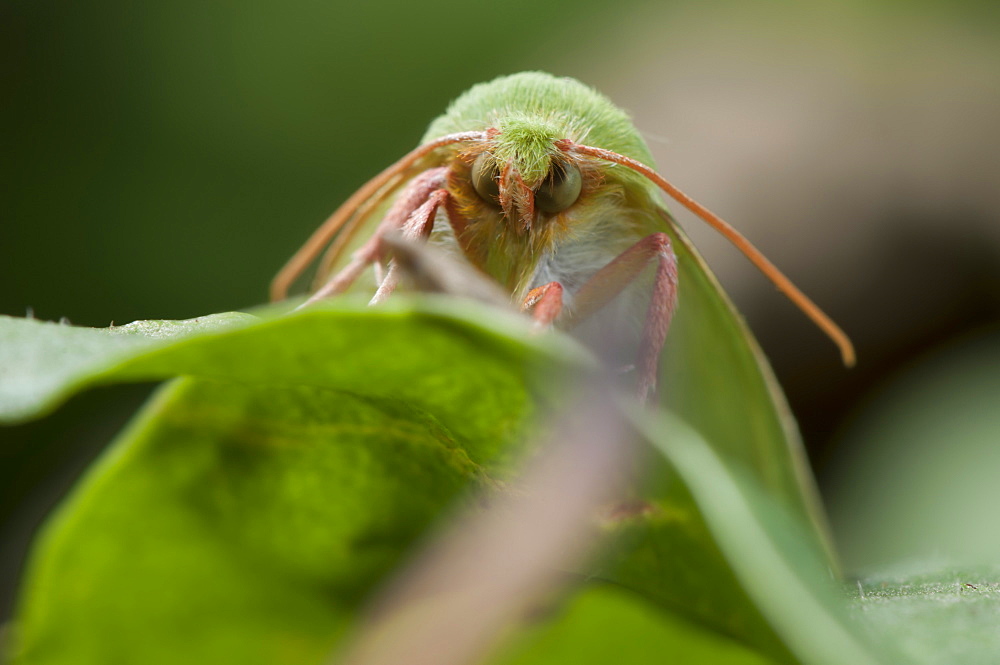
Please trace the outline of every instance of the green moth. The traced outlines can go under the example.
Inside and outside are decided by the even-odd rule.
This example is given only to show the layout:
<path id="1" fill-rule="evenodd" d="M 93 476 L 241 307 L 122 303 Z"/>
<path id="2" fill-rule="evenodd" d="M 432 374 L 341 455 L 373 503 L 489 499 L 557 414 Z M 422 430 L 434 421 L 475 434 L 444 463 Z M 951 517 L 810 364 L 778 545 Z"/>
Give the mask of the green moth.
<path id="1" fill-rule="evenodd" d="M 645 400 L 656 387 L 658 361 L 685 278 L 679 273 L 675 247 L 679 241 L 694 253 L 661 202 L 660 188 L 725 235 L 840 346 L 845 363 L 853 364 L 853 350 L 846 335 L 739 233 L 654 172 L 651 154 L 627 115 L 596 91 L 572 79 L 533 72 L 507 76 L 471 88 L 429 127 L 420 146 L 367 183 L 323 224 L 273 281 L 272 299 L 284 298 L 293 279 L 332 241 L 320 272 L 325 278 L 359 227 L 384 200 L 400 191 L 374 234 L 342 269 L 319 286 L 310 302 L 344 291 L 368 267 L 375 263 L 380 282 L 373 304 L 391 294 L 398 280 L 394 264 L 385 265 L 384 235 L 396 231 L 411 239 L 428 238 L 457 254 L 505 289 L 540 325 L 585 326 L 602 309 L 605 327 L 633 328 L 638 344 L 636 363 L 639 399 Z"/>

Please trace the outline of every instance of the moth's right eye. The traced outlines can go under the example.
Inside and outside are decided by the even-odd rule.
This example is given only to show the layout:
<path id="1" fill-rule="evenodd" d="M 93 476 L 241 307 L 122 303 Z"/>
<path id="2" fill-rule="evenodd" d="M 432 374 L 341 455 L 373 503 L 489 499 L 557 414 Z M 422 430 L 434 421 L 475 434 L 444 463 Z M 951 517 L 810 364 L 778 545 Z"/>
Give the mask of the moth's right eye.
<path id="1" fill-rule="evenodd" d="M 495 162 L 488 153 L 482 152 L 477 158 L 473 164 L 471 171 L 472 184 L 477 194 L 487 203 L 495 207 L 499 207 L 499 171 Z"/>
<path id="2" fill-rule="evenodd" d="M 574 164 L 566 162 L 553 162 L 548 178 L 540 184 L 535 193 L 535 204 L 538 209 L 547 213 L 558 213 L 572 206 L 579 198 L 582 187 L 582 178 L 579 168 Z"/>

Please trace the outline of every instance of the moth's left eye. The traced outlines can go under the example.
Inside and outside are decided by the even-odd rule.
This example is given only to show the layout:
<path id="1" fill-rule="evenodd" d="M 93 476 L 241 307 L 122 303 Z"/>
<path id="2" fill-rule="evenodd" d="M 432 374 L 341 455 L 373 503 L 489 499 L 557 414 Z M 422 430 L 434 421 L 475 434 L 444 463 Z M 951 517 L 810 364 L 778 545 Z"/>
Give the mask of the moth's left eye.
<path id="1" fill-rule="evenodd" d="M 498 207 L 499 191 L 498 179 L 500 174 L 495 162 L 487 153 L 483 152 L 477 158 L 473 164 L 471 171 L 471 178 L 474 189 L 483 200 L 493 206 Z"/>
<path id="2" fill-rule="evenodd" d="M 553 162 L 548 176 L 538 187 L 535 193 L 535 207 L 543 212 L 552 213 L 561 212 L 575 203 L 579 197 L 582 187 L 582 176 L 577 166 L 568 162 L 554 162 Z"/>

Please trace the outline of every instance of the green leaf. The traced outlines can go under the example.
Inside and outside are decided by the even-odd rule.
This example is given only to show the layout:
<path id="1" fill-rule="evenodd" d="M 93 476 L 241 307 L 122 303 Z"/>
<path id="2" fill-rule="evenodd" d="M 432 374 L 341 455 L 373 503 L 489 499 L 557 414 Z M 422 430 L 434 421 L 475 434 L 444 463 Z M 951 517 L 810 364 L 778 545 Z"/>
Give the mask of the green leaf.
<path id="1" fill-rule="evenodd" d="M 524 319 L 463 302 L 398 300 L 377 310 L 342 302 L 274 318 L 230 314 L 187 322 L 149 322 L 108 330 L 84 330 L 32 321 L 0 319 L 0 415 L 12 422 L 47 412 L 73 391 L 97 383 L 194 376 L 164 390 L 88 475 L 36 544 L 21 600 L 18 663 L 192 662 L 318 662 L 342 633 L 361 601 L 456 498 L 476 489 L 501 488 L 540 417 L 565 400 L 568 385 L 584 379 L 595 366 L 589 355 L 563 335 L 530 336 Z M 737 525 L 703 514 L 705 496 L 669 455 L 643 496 L 653 511 L 608 528 L 613 543 L 607 557 L 586 573 L 627 586 L 673 614 L 743 642 L 782 661 L 789 659 L 795 624 L 780 625 L 790 611 L 755 588 L 754 566 L 740 568 L 726 537 Z M 797 525 L 809 509 L 776 486 L 766 468 L 793 468 L 783 437 L 764 466 L 745 466 L 759 492 L 784 505 L 803 544 L 774 542 L 775 531 L 757 535 L 756 548 L 798 548 L 822 563 L 821 537 Z M 782 429 L 763 370 L 746 371 L 755 354 L 750 341 L 732 341 L 745 357 L 739 376 L 750 396 L 733 412 L 771 424 L 748 435 L 749 444 Z M 731 337 L 741 331 L 725 306 L 708 318 L 716 335 Z M 762 557 L 762 576 L 774 573 L 773 559 Z M 685 482 L 669 482 L 668 467 L 676 467 Z M 721 456 L 737 457 L 723 445 Z"/>
<path id="2" fill-rule="evenodd" d="M 534 399 L 572 368 L 594 367 L 589 355 L 569 339 L 531 335 L 523 317 L 445 299 L 425 299 L 418 307 L 397 301 L 375 310 L 351 301 L 310 308 L 291 316 L 259 318 L 235 312 L 185 321 L 147 321 L 109 329 L 88 329 L 0 316 L 0 422 L 16 422 L 43 414 L 74 391 L 88 385 L 118 381 L 153 380 L 186 375 L 282 385 L 300 385 L 349 390 L 359 394 L 400 399 L 433 413 L 485 454 L 505 454 L 505 445 L 523 435 L 527 412 L 535 410 Z"/>
<path id="3" fill-rule="evenodd" d="M 270 320 L 235 315 L 188 322 L 147 322 L 103 332 L 8 318 L 0 322 L 0 334 L 16 343 L 3 344 L 2 391 L 9 420 L 40 412 L 87 383 L 158 378 L 180 373 L 199 375 L 167 388 L 90 472 L 37 542 L 21 599 L 18 662 L 240 662 L 315 662 L 328 651 L 358 603 L 436 517 L 464 490 L 497 485 L 509 458 L 515 456 L 537 410 L 544 407 L 543 388 L 575 366 L 578 374 L 594 364 L 568 340 L 529 336 L 524 319 L 446 302 L 372 309 L 342 304 Z"/>
<path id="4" fill-rule="evenodd" d="M 106 329 L 84 328 L 29 319 L 0 316 L 0 423 L 13 424 L 43 415 L 73 393 L 87 386 L 114 378 L 129 380 L 121 375 L 129 360 L 158 349 L 171 346 L 180 339 L 222 331 L 251 323 L 256 318 L 242 313 L 225 313 L 184 321 L 144 321 Z"/>
<path id="5" fill-rule="evenodd" d="M 995 629 L 1000 618 L 1000 570 L 995 566 L 953 568 L 925 562 L 909 563 L 906 572 L 898 564 L 895 572 L 888 571 L 866 577 L 857 583 L 852 610 L 874 640 L 896 644 L 905 659 L 900 662 L 935 664 L 939 663 L 960 664 L 993 663 L 1000 652 L 1000 633 Z"/>
<path id="6" fill-rule="evenodd" d="M 617 661 L 634 665 L 670 663 L 711 663 L 715 665 L 764 665 L 775 662 L 723 636 L 657 608 L 636 595 L 609 586 L 589 586 L 577 593 L 551 615 L 522 633 L 500 654 L 490 661 L 490 665 L 523 665 L 563 663 L 603 665 Z"/>
<path id="7" fill-rule="evenodd" d="M 492 481 L 429 416 L 399 403 L 309 387 L 269 387 L 190 378 L 166 387 L 91 472 L 47 528 L 28 576 L 20 619 L 21 663 L 190 662 L 275 663 L 320 662 L 360 600 L 434 518 L 463 489 Z"/>

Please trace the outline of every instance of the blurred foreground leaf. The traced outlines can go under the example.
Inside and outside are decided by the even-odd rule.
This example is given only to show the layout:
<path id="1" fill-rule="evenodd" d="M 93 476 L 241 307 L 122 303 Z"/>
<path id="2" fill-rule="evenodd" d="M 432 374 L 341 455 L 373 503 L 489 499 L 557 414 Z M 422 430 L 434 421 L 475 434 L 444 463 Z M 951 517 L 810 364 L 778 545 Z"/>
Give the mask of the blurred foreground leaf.
<path id="1" fill-rule="evenodd" d="M 530 336 L 524 319 L 492 310 L 470 311 L 470 307 L 439 300 L 413 309 L 400 303 L 372 310 L 362 304 L 338 303 L 335 309 L 318 307 L 291 316 L 258 318 L 247 314 L 229 313 L 185 321 L 145 321 L 108 329 L 79 328 L 0 316 L 0 422 L 18 422 L 44 413 L 74 391 L 89 385 L 110 382 L 156 380 L 182 375 L 279 385 L 300 385 L 349 390 L 358 394 L 399 399 L 434 413 L 474 446 L 482 445 L 497 453 L 522 433 L 525 411 L 532 411 L 543 384 L 553 385 L 569 367 L 589 367 L 589 356 L 570 340 Z"/>
<path id="2" fill-rule="evenodd" d="M 188 379 L 165 388 L 91 474 L 48 527 L 29 577 L 21 623 L 25 663 L 321 662 L 358 601 L 465 484 L 484 484 L 490 479 L 437 423 L 412 408 L 329 390 L 300 387 L 277 388 Z"/>
<path id="3" fill-rule="evenodd" d="M 544 665 L 550 663 L 572 663 L 576 665 L 603 665 L 614 661 L 636 665 L 668 663 L 711 663 L 715 665 L 764 665 L 775 662 L 757 652 L 671 613 L 663 612 L 636 595 L 610 586 L 595 586 L 578 593 L 552 616 L 547 617 L 533 628 L 527 630 L 489 665 Z"/>
<path id="4" fill-rule="evenodd" d="M 88 330 L 24 320 L 0 319 L 0 414 L 11 423 L 44 413 L 73 391 L 94 383 L 190 376 L 164 388 L 73 492 L 36 544 L 24 585 L 16 632 L 15 663 L 320 662 L 350 623 L 363 599 L 455 499 L 477 490 L 501 491 L 539 420 L 596 366 L 588 354 L 563 335 L 530 336 L 524 319 L 467 303 L 427 300 L 414 304 L 401 299 L 379 310 L 338 303 L 277 318 L 224 315 L 186 322 L 146 322 L 109 330 Z M 732 651 L 733 638 L 777 659 L 825 657 L 833 650 L 868 658 L 828 603 L 822 535 L 804 518 L 811 509 L 779 489 L 798 473 L 786 440 L 780 438 L 760 466 L 728 452 L 742 421 L 763 419 L 747 436 L 758 443 L 783 425 L 749 342 L 743 340 L 736 382 L 749 387 L 718 450 L 676 419 L 639 424 L 660 455 L 648 458 L 653 477 L 642 497 L 652 509 L 608 527 L 610 550 L 584 576 L 608 579 L 639 593 L 631 610 L 614 600 L 605 608 L 583 602 L 588 614 L 638 612 L 649 619 L 634 626 L 655 641 L 676 633 L 677 622 L 701 624 L 702 632 L 676 644 L 677 654 L 706 639 Z M 592 635 L 595 646 L 621 637 Z M 682 411 L 697 410 L 698 401 L 687 400 Z"/>

